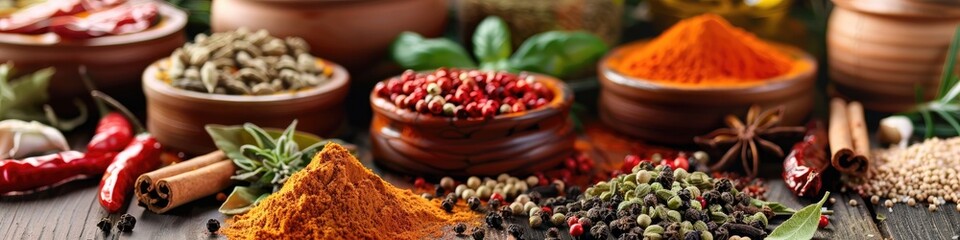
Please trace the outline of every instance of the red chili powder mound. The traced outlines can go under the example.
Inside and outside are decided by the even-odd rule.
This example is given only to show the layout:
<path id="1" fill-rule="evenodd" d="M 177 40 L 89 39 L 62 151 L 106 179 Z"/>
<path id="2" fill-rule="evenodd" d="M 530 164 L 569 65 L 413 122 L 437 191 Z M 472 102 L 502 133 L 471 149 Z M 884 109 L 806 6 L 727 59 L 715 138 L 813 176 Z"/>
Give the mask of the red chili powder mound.
<path id="1" fill-rule="evenodd" d="M 479 216 L 461 204 L 450 214 L 439 208 L 439 200 L 429 201 L 408 190 L 398 188 L 386 182 L 366 168 L 344 148 L 338 144 L 330 143 L 318 154 L 306 168 L 295 174 L 285 183 L 281 190 L 273 194 L 247 213 L 236 217 L 234 222 L 221 231 L 231 239 L 421 239 L 439 235 L 442 227 L 462 222 L 474 225 L 479 223 Z"/>

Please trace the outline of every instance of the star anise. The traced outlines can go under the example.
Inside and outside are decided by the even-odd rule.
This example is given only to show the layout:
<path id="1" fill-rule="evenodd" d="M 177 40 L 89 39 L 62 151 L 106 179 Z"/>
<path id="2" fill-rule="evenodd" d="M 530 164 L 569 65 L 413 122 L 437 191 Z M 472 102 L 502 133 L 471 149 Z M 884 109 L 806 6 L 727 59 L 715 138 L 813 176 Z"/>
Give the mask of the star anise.
<path id="1" fill-rule="evenodd" d="M 784 152 L 779 145 L 773 142 L 774 138 L 785 136 L 801 136 L 805 132 L 805 127 L 788 127 L 778 126 L 784 113 L 784 107 L 781 106 L 761 112 L 761 108 L 757 105 L 753 105 L 749 109 L 744 123 L 733 114 L 726 116 L 725 121 L 727 128 L 718 129 L 704 136 L 695 137 L 694 141 L 699 144 L 714 149 L 729 148 L 719 160 L 709 165 L 711 171 L 718 171 L 728 166 L 732 160 L 739 158 L 745 171 L 749 177 L 755 177 L 758 172 L 761 153 L 773 154 L 780 158 L 784 157 Z"/>

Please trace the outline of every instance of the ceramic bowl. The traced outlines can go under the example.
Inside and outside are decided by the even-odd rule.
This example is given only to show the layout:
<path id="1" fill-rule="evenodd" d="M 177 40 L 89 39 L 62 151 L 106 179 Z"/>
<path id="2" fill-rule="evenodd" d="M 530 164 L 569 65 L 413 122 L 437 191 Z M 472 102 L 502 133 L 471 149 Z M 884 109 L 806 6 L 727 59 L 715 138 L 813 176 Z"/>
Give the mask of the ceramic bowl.
<path id="1" fill-rule="evenodd" d="M 56 67 L 56 72 L 52 78 L 49 91 L 52 102 L 67 102 L 77 97 L 88 94 L 79 76 L 78 69 L 79 65 L 86 65 L 89 73 L 99 89 L 119 97 L 129 95 L 129 89 L 139 88 L 139 77 L 144 69 L 154 61 L 168 55 L 174 50 L 184 44 L 185 40 L 183 29 L 187 21 L 187 16 L 185 12 L 162 1 L 157 1 L 158 10 L 162 20 L 158 25 L 142 32 L 116 36 L 108 36 L 79 41 L 62 40 L 54 34 L 34 35 L 10 34 L 0 34 L 0 62 L 13 61 L 18 73 L 26 73 L 48 67 Z"/>
<path id="2" fill-rule="evenodd" d="M 555 97 L 550 103 L 540 108 L 518 113 L 499 115 L 489 119 L 480 118 L 458 119 L 421 114 L 404 109 L 399 109 L 390 101 L 371 92 L 370 99 L 374 114 L 370 130 L 373 154 L 379 165 L 399 172 L 421 176 L 495 176 L 501 173 L 510 173 L 516 175 L 525 175 L 559 165 L 573 150 L 575 135 L 569 114 L 573 99 L 572 91 L 560 80 L 543 75 L 534 74 L 535 80 L 542 83 L 553 91 Z"/>
<path id="3" fill-rule="evenodd" d="M 258 0 L 213 0 L 211 14 L 212 30 L 216 32 L 229 31 L 241 27 L 253 29 L 268 29 L 272 35 L 277 37 L 298 36 L 304 38 L 310 45 L 312 54 L 341 64 L 351 69 L 358 69 L 369 66 L 385 58 L 390 44 L 402 31 L 413 31 L 429 37 L 435 37 L 442 34 L 447 16 L 447 0 Z"/>
<path id="4" fill-rule="evenodd" d="M 798 68 L 783 76 L 757 83 L 733 86 L 697 86 L 671 85 L 630 77 L 619 73 L 610 66 L 610 60 L 621 58 L 628 50 L 645 46 L 648 42 L 640 41 L 623 46 L 614 50 L 598 64 L 598 71 L 601 88 L 599 107 L 600 118 L 605 124 L 621 133 L 650 142 L 680 145 L 693 144 L 693 137 L 705 134 L 723 126 L 723 117 L 732 113 L 742 116 L 752 104 L 758 104 L 765 109 L 781 105 L 787 107 L 782 124 L 793 125 L 801 125 L 813 109 L 816 65 L 811 56 L 795 48 L 781 45 L 773 45 L 797 59 Z"/>
<path id="5" fill-rule="evenodd" d="M 299 120 L 298 130 L 328 137 L 340 126 L 344 116 L 343 101 L 348 91 L 350 77 L 347 71 L 341 66 L 331 62 L 324 62 L 325 65 L 334 69 L 331 79 L 323 85 L 291 93 L 258 96 L 209 94 L 176 88 L 158 78 L 160 66 L 167 66 L 170 61 L 166 57 L 147 68 L 143 75 L 143 89 L 147 98 L 147 128 L 162 144 L 173 149 L 199 155 L 216 149 L 213 142 L 203 127 L 208 124 L 238 125 L 250 122 L 264 128 L 285 128 L 295 119 Z"/>
<path id="6" fill-rule="evenodd" d="M 921 87 L 925 90 L 924 95 L 928 100 L 934 96 L 948 47 L 956 26 L 960 25 L 960 3 L 940 3 L 932 1 L 914 1 L 892 0 L 879 5 L 868 1 L 834 0 L 835 5 L 829 23 L 827 40 L 828 46 L 829 74 L 833 88 L 833 95 L 860 101 L 867 109 L 884 112 L 897 112 L 906 110 L 912 106 L 916 98 L 916 87 Z"/>

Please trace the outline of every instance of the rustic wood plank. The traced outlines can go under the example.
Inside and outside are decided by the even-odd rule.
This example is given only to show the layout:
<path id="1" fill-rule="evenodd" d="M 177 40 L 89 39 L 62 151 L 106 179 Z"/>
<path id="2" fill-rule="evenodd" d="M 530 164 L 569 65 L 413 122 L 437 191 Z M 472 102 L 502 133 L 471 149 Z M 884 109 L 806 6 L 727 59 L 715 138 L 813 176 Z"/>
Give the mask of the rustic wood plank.
<path id="1" fill-rule="evenodd" d="M 879 222 L 879 228 L 891 237 L 895 239 L 956 239 L 960 238 L 960 212 L 957 211 L 956 204 L 951 203 L 939 206 L 939 209 L 935 212 L 928 211 L 927 205 L 911 207 L 901 203 L 889 209 L 883 206 L 881 200 L 881 204 L 877 204 L 873 209 L 877 215 L 881 214 L 885 216 L 885 220 Z"/>
<path id="2" fill-rule="evenodd" d="M 858 195 L 847 192 L 831 191 L 830 197 L 836 199 L 836 204 L 827 207 L 834 211 L 834 215 L 830 216 L 830 224 L 827 228 L 819 230 L 815 235 L 813 239 L 878 239 L 882 237 L 881 233 L 874 222 L 869 209 Z M 767 181 L 768 190 L 766 194 L 769 201 L 774 201 L 779 202 L 787 206 L 798 210 L 804 206 L 814 203 L 820 199 L 820 197 L 812 198 L 796 198 L 781 179 L 775 179 Z M 788 218 L 784 217 L 771 221 L 771 230 Z M 856 207 L 851 206 L 847 204 L 850 199 L 857 200 L 860 204 Z"/>

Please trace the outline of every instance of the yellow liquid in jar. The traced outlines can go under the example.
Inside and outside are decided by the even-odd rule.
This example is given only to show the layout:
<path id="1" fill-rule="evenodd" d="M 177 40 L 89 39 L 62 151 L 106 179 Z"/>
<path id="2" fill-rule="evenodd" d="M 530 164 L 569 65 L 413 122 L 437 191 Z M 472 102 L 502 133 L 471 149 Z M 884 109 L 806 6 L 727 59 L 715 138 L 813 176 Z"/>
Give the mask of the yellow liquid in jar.
<path id="1" fill-rule="evenodd" d="M 793 4 L 793 0 L 651 0 L 650 3 L 652 20 L 658 29 L 663 30 L 668 28 L 680 20 L 706 13 L 712 13 L 722 16 L 734 25 L 745 29 L 765 38 L 772 38 L 778 35 L 789 12 L 789 7 Z"/>

